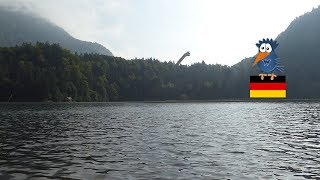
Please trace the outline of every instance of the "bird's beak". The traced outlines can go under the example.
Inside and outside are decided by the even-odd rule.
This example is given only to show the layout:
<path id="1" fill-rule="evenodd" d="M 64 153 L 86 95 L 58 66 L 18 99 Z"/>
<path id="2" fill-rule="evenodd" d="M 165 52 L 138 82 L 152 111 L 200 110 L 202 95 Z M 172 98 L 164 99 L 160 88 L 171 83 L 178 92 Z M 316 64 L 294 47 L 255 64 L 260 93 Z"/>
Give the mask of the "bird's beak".
<path id="1" fill-rule="evenodd" d="M 254 61 L 253 66 L 257 64 L 258 62 L 267 57 L 270 53 L 268 52 L 259 52 L 256 57 Z"/>

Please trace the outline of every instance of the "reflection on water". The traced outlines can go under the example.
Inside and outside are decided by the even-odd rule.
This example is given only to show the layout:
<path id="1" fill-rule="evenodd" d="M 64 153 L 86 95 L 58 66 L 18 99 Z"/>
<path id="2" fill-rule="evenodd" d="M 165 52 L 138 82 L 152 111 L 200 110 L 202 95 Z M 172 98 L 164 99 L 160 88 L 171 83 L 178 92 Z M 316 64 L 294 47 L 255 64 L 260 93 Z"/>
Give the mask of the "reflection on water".
<path id="1" fill-rule="evenodd" d="M 0 179 L 59 179 L 63 178 L 76 179 L 152 179 L 158 178 L 165 179 L 219 179 L 223 178 L 240 179 L 274 178 L 303 179 L 320 179 L 320 103 L 314 102 L 258 103 L 249 102 L 225 103 L 104 103 L 38 104 L 0 104 L 0 113 Z"/>

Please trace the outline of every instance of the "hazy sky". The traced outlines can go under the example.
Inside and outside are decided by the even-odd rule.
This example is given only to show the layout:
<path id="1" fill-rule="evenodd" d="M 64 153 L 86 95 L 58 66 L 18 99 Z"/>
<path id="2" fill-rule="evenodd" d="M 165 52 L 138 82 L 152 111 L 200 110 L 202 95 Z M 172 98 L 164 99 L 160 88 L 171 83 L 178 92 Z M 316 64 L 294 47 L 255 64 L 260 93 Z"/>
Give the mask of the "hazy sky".
<path id="1" fill-rule="evenodd" d="M 184 52 L 191 51 L 191 56 L 185 59 L 184 64 L 203 61 L 207 63 L 216 63 L 232 65 L 247 57 L 251 57 L 257 53 L 256 42 L 263 38 L 276 38 L 278 34 L 285 30 L 292 20 L 320 5 L 320 0 L 293 0 L 289 1 L 273 0 L 258 1 L 254 0 L 225 0 L 221 1 L 205 0 L 0 0 L 0 4 L 23 7 L 41 15 L 60 26 L 76 38 L 100 43 L 112 51 L 114 55 L 130 59 L 137 57 L 153 57 L 162 61 L 169 60 L 177 61 Z"/>

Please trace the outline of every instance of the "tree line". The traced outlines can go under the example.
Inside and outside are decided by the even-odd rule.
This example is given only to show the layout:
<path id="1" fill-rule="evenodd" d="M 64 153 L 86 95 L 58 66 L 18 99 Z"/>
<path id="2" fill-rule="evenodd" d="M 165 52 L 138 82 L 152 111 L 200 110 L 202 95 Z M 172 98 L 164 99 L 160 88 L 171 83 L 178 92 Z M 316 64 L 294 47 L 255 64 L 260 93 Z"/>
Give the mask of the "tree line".
<path id="1" fill-rule="evenodd" d="M 237 96 L 237 92 L 231 87 L 237 84 L 237 80 L 233 78 L 235 71 L 231 68 L 227 66 L 206 64 L 205 62 L 197 63 L 187 66 L 185 65 L 175 66 L 174 62 L 161 62 L 153 58 L 128 60 L 118 57 L 94 54 L 81 54 L 73 53 L 66 49 L 64 49 L 57 44 L 41 43 L 39 42 L 33 45 L 25 42 L 22 46 L 0 47 L 0 100 L 5 101 L 12 95 L 13 101 L 64 101 L 65 97 L 70 97 L 76 101 L 128 101 L 151 100 L 185 100 L 190 99 L 199 100 L 229 98 L 233 98 Z"/>

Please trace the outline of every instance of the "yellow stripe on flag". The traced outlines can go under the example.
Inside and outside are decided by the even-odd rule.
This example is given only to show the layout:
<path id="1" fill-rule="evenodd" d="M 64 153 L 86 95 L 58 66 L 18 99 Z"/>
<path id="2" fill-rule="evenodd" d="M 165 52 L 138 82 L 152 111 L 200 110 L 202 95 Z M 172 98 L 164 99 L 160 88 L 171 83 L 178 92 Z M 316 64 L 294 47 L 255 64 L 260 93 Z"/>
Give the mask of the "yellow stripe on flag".
<path id="1" fill-rule="evenodd" d="M 286 98 L 286 90 L 250 90 L 250 98 Z"/>

